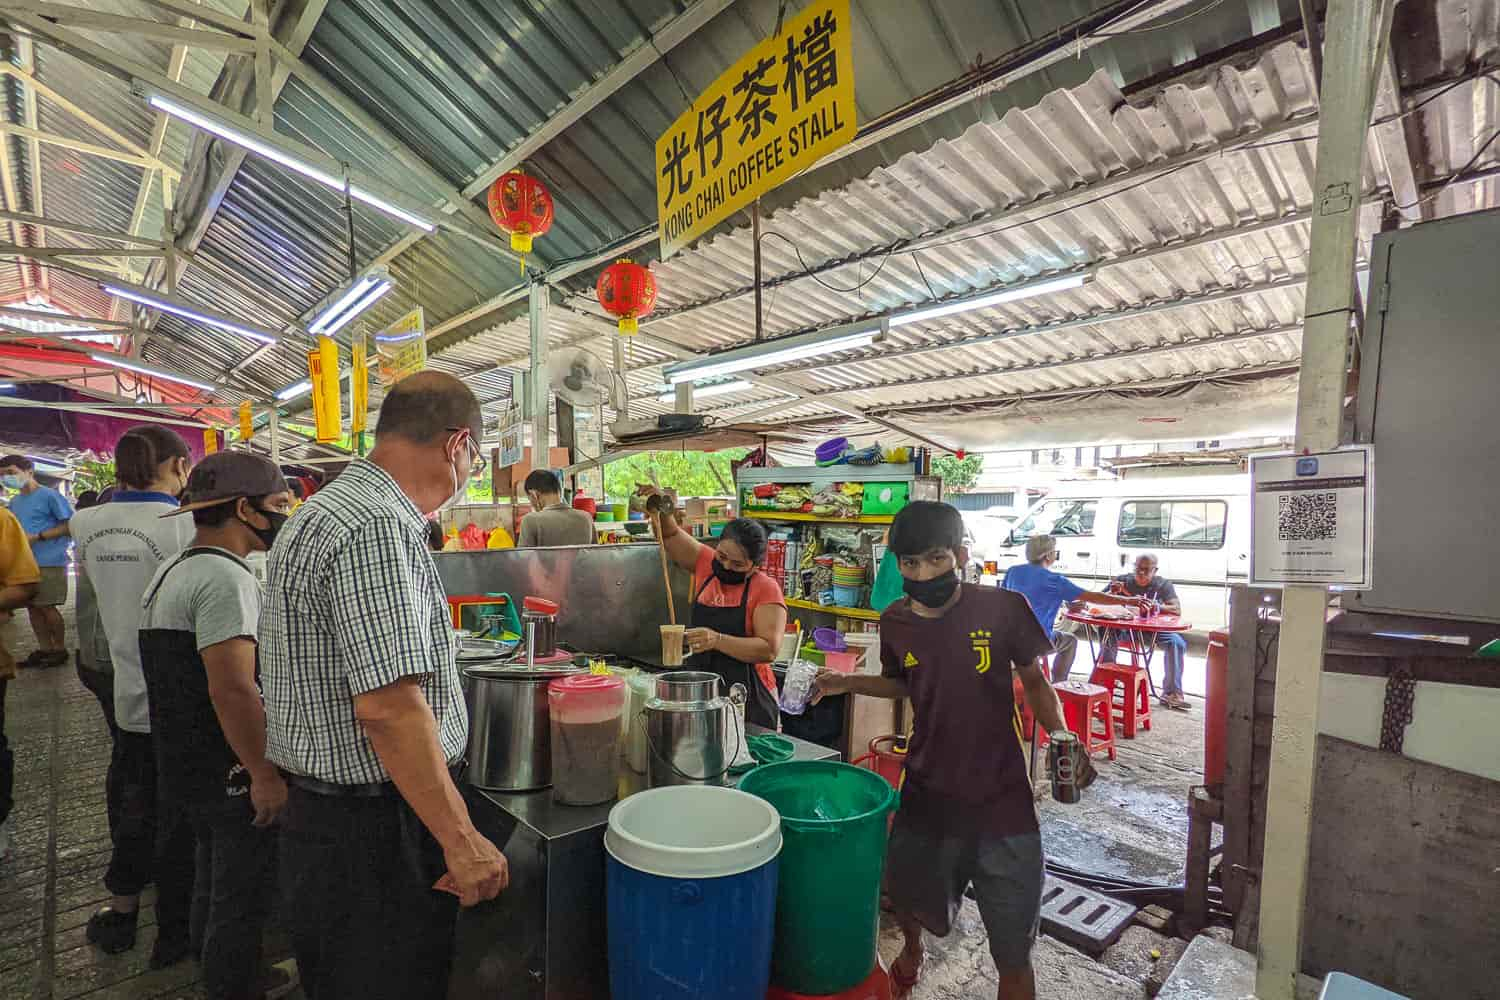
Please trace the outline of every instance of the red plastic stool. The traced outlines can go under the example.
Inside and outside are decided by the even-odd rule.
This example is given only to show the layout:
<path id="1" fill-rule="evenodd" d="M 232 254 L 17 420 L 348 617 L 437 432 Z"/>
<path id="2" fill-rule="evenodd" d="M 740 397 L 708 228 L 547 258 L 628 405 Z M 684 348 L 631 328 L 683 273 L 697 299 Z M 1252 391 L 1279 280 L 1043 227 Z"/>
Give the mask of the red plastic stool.
<path id="1" fill-rule="evenodd" d="M 1016 706 L 1020 713 L 1022 724 L 1022 741 L 1029 741 L 1033 738 L 1034 717 L 1025 698 L 1024 686 L 1019 676 L 1013 676 L 1013 695 Z"/>
<path id="2" fill-rule="evenodd" d="M 1138 729 L 1151 730 L 1151 701 L 1145 667 L 1100 663 L 1094 668 L 1088 683 L 1103 686 L 1111 692 L 1116 721 L 1121 722 L 1125 739 L 1135 739 Z"/>
<path id="3" fill-rule="evenodd" d="M 1111 694 L 1108 689 L 1094 684 L 1069 681 L 1053 685 L 1063 708 L 1065 721 L 1069 730 L 1078 736 L 1088 754 L 1105 751 L 1111 760 L 1116 760 L 1116 746 L 1113 732 Z M 1046 745 L 1047 733 L 1041 732 L 1040 745 Z"/>
<path id="4" fill-rule="evenodd" d="M 876 966 L 868 979 L 858 985 L 839 993 L 815 997 L 811 995 L 791 992 L 772 985 L 767 994 L 767 1000 L 892 1000 L 892 984 L 888 974 L 882 963 L 877 960 Z"/>

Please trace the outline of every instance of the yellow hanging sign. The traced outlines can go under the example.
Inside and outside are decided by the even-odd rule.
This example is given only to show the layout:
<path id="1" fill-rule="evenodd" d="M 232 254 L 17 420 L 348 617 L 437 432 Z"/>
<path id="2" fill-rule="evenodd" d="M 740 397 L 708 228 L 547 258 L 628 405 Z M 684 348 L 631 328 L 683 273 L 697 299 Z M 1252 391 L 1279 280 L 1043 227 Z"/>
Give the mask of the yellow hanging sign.
<path id="1" fill-rule="evenodd" d="M 248 443 L 254 435 L 254 416 L 251 401 L 247 400 L 242 402 L 239 408 L 239 441 Z"/>
<path id="2" fill-rule="evenodd" d="M 204 452 L 205 456 L 216 453 L 219 449 L 219 441 L 217 429 L 210 427 L 204 429 L 203 434 Z"/>
<path id="3" fill-rule="evenodd" d="M 308 354 L 309 370 L 312 387 L 315 421 L 315 439 L 320 443 L 336 442 L 342 437 L 342 424 L 337 343 L 327 336 L 319 336 L 316 349 Z"/>
<path id="4" fill-rule="evenodd" d="M 767 192 L 853 139 L 856 133 L 851 21 L 848 0 L 817 0 L 784 24 L 781 33 L 756 45 L 700 95 L 657 141 L 655 163 L 661 253 L 663 260 Z"/>
<path id="5" fill-rule="evenodd" d="M 423 310 L 419 307 L 377 334 L 375 338 L 378 353 L 381 385 L 387 387 L 424 368 L 427 360 L 425 341 L 425 324 Z"/>
<path id="6" fill-rule="evenodd" d="M 351 396 L 350 435 L 362 434 L 366 429 L 367 415 L 369 401 L 369 380 L 366 338 L 362 333 L 354 338 L 351 348 Z"/>

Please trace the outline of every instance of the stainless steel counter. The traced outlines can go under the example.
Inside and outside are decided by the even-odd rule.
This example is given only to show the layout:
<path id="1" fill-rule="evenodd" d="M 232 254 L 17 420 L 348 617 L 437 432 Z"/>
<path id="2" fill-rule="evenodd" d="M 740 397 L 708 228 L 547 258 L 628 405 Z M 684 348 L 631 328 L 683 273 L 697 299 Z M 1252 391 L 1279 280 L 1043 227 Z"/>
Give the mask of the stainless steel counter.
<path id="1" fill-rule="evenodd" d="M 614 801 L 586 808 L 556 804 L 549 789 L 524 794 L 464 789 L 475 827 L 504 851 L 510 863 L 511 887 L 493 902 L 459 912 L 449 999 L 460 1000 L 501 997 L 511 1000 L 573 1000 L 580 997 L 609 997 L 605 919 L 605 854 L 602 840 Z M 797 761 L 838 759 L 837 751 L 790 736 Z M 619 784 L 621 798 L 645 788 L 644 777 L 625 768 Z M 768 732 L 752 724 L 751 732 Z"/>

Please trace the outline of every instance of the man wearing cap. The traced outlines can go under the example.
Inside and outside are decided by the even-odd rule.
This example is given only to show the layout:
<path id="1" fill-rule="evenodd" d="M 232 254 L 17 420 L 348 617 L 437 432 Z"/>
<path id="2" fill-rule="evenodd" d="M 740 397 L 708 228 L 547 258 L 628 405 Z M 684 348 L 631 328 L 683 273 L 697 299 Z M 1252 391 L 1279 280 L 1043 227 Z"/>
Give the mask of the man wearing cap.
<path id="1" fill-rule="evenodd" d="M 1138 609 L 1142 601 L 1136 596 L 1086 591 L 1063 575 L 1050 569 L 1058 557 L 1056 538 L 1049 534 L 1037 534 L 1028 538 L 1026 548 L 1027 563 L 1013 566 L 1008 569 L 1001 583 L 1002 588 L 1018 592 L 1025 596 L 1056 651 L 1051 674 L 1054 684 L 1067 680 L 1077 652 L 1077 637 L 1070 632 L 1054 630 L 1063 603 L 1074 604 L 1083 601 L 1104 605 L 1126 605 Z"/>
<path id="2" fill-rule="evenodd" d="M 276 836 L 269 828 L 287 802 L 287 788 L 278 769 L 267 761 L 265 714 L 257 681 L 256 644 L 261 598 L 258 582 L 244 559 L 252 552 L 268 551 L 293 500 L 275 463 L 247 452 L 221 452 L 208 457 L 191 471 L 186 504 L 163 517 L 191 513 L 196 531 L 189 547 L 161 566 L 144 597 L 139 639 L 158 766 L 162 811 L 168 825 L 190 821 L 197 841 L 196 859 L 166 858 L 165 864 L 196 864 L 196 901 L 191 944 L 201 961 L 205 990 L 213 1000 L 236 1000 L 266 995 L 268 985 L 260 970 L 261 935 L 275 881 Z"/>

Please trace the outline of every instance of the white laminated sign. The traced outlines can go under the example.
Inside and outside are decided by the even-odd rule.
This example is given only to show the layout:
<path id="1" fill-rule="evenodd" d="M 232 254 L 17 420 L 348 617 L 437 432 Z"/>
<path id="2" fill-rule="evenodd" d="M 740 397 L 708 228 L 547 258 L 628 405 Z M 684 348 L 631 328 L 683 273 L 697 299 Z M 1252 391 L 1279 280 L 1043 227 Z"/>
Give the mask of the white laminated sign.
<path id="1" fill-rule="evenodd" d="M 1254 587 L 1305 584 L 1336 586 L 1345 589 L 1368 589 L 1372 586 L 1373 498 L 1372 449 L 1368 445 L 1315 454 L 1251 456 L 1252 516 L 1250 582 Z"/>

